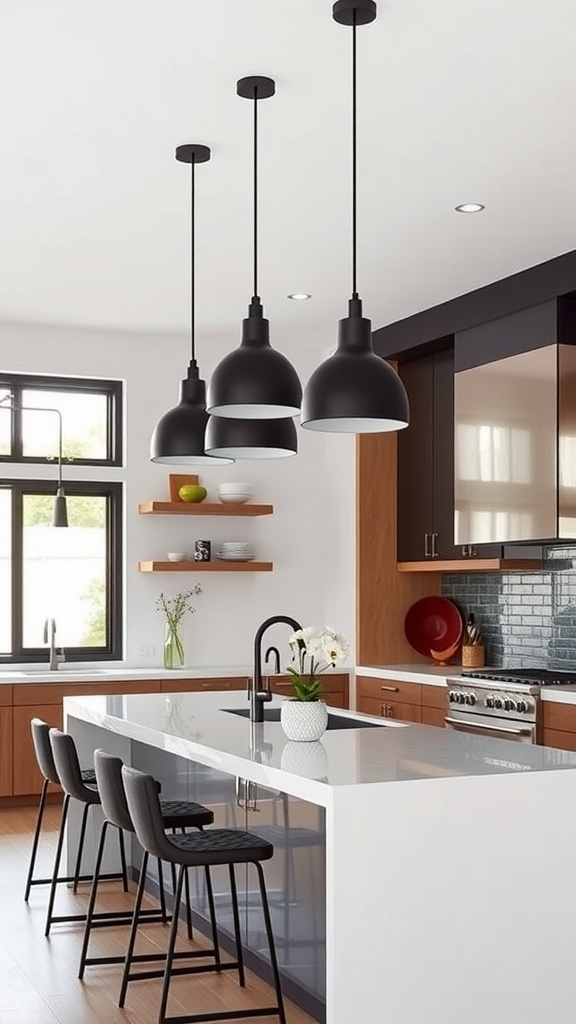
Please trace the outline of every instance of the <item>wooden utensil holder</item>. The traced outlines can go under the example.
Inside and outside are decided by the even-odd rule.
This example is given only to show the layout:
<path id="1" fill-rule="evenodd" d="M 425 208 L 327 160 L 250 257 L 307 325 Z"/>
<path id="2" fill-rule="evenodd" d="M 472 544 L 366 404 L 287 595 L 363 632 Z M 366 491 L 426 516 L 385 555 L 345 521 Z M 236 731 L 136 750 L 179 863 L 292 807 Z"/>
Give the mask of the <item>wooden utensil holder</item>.
<path id="1" fill-rule="evenodd" d="M 462 666 L 466 668 L 482 668 L 485 664 L 485 649 L 484 645 L 479 644 L 477 645 L 463 645 L 461 649 L 462 657 Z"/>

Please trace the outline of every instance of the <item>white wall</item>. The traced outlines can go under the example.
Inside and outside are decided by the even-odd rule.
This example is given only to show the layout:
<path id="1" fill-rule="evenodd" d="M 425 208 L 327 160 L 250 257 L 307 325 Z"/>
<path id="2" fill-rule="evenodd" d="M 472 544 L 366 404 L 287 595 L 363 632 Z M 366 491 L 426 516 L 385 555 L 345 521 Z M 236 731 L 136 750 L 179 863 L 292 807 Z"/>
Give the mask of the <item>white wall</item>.
<path id="1" fill-rule="evenodd" d="M 187 619 L 184 630 L 187 664 L 196 666 L 251 663 L 254 630 L 267 615 L 287 612 L 305 624 L 330 625 L 344 632 L 352 644 L 354 624 L 354 438 L 347 436 L 317 434 L 298 428 L 299 454 L 293 458 L 263 462 L 245 461 L 226 467 L 199 469 L 200 479 L 215 500 L 219 481 L 248 480 L 254 485 L 254 500 L 273 503 L 276 513 L 270 517 L 224 519 L 138 516 L 138 501 L 168 498 L 168 469 L 149 462 L 149 438 L 158 418 L 179 400 L 179 382 L 187 367 L 189 341 L 186 336 L 107 332 L 29 325 L 0 324 L 0 364 L 4 371 L 119 378 L 125 381 L 125 467 L 106 471 L 112 479 L 125 480 L 125 661 L 139 667 L 160 664 L 164 621 L 154 605 L 161 590 L 170 595 L 200 581 L 204 592 L 195 600 L 197 611 Z M 275 562 L 273 573 L 205 574 L 139 574 L 136 566 L 140 559 L 162 558 L 168 550 L 191 550 L 196 538 L 223 540 L 247 539 L 254 542 L 258 557 Z M 291 356 L 304 382 L 336 340 L 336 320 L 327 327 L 326 337 L 307 337 L 297 351 L 292 338 L 273 330 L 273 344 Z M 201 371 L 206 378 L 217 361 L 238 342 L 240 324 L 224 338 L 210 338 L 208 359 L 200 355 Z M 92 479 L 99 471 L 66 465 L 65 479 Z M 286 629 L 270 633 L 270 640 L 285 649 Z M 140 648 L 153 643 L 157 654 L 143 657 Z M 48 467 L 34 475 L 51 477 L 54 469 Z M 17 467 L 11 475 L 27 475 Z"/>

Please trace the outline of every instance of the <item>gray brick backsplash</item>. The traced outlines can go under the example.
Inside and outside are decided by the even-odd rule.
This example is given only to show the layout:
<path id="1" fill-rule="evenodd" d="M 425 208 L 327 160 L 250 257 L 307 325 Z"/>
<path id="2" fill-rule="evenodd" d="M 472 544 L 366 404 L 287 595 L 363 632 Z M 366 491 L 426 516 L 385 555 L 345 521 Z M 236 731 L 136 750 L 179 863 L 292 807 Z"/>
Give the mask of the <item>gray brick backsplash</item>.
<path id="1" fill-rule="evenodd" d="M 442 594 L 457 604 L 465 619 L 471 612 L 482 630 L 486 648 L 486 661 L 488 665 L 576 670 L 576 546 L 546 549 L 543 571 L 533 573 L 506 573 L 442 574 Z"/>

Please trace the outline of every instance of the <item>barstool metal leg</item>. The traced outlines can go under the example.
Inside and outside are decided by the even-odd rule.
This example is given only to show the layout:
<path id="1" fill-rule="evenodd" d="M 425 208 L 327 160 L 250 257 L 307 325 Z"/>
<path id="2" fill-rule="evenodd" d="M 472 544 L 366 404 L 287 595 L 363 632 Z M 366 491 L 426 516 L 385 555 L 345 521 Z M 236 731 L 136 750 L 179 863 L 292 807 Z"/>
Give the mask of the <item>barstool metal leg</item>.
<path id="1" fill-rule="evenodd" d="M 104 851 L 108 822 L 104 820 L 101 829 L 99 842 L 96 859 L 89 903 L 88 907 L 82 948 L 81 952 L 78 978 L 83 979 L 88 949 L 89 940 L 99 881 L 101 865 Z"/>
<path id="2" fill-rule="evenodd" d="M 160 858 L 157 858 L 158 875 L 159 885 L 159 894 L 162 922 L 167 923 L 168 919 L 165 894 L 164 881 L 162 862 Z"/>
<path id="3" fill-rule="evenodd" d="M 132 919 L 130 934 L 124 963 L 124 967 L 119 997 L 118 1007 L 122 1008 L 124 1007 L 132 960 L 136 940 L 141 907 L 145 891 L 146 873 L 149 855 L 147 851 L 144 851 L 138 888 Z"/>
<path id="4" fill-rule="evenodd" d="M 86 830 L 87 820 L 90 804 L 86 803 L 83 810 L 80 834 L 77 855 L 76 864 L 74 873 L 73 892 L 76 893 L 79 881 L 84 843 Z"/>
<path id="5" fill-rule="evenodd" d="M 210 871 L 210 867 L 206 864 L 205 868 L 206 886 L 209 906 L 211 925 L 215 961 L 218 968 L 221 966 L 221 960 L 218 939 L 214 897 Z"/>
<path id="6" fill-rule="evenodd" d="M 186 868 L 184 876 L 185 899 L 186 903 L 186 919 L 188 940 L 193 941 L 193 933 L 191 912 L 190 889 L 188 870 Z"/>
<path id="7" fill-rule="evenodd" d="M 54 903 L 59 870 L 64 838 L 67 817 L 70 800 L 70 796 L 66 795 L 63 802 L 60 827 L 51 883 L 45 930 L 45 936 L 48 937 L 52 921 Z"/>
<path id="8" fill-rule="evenodd" d="M 26 903 L 29 898 L 36 858 L 44 812 L 49 779 L 45 778 L 43 784 L 38 808 L 36 824 L 27 877 L 24 898 Z"/>
<path id="9" fill-rule="evenodd" d="M 286 1024 L 286 1018 L 281 987 L 279 971 L 276 953 L 269 908 L 264 873 L 261 864 L 255 861 L 255 866 L 258 873 L 262 904 L 266 930 L 269 947 L 270 957 L 278 1006 L 278 1012 L 280 1024 Z"/>
<path id="10" fill-rule="evenodd" d="M 236 882 L 235 878 L 234 865 L 230 862 L 229 867 L 230 886 L 231 894 L 237 959 L 239 982 L 240 987 L 245 987 L 245 978 L 241 935 Z"/>
<path id="11" fill-rule="evenodd" d="M 171 975 L 178 928 L 179 909 L 181 901 L 183 883 L 186 873 L 186 867 L 180 866 L 178 874 L 174 905 L 172 921 L 166 959 L 159 1016 L 159 1024 L 164 1024 L 166 1017 L 166 1013 Z"/>
<path id="12" fill-rule="evenodd" d="M 122 829 L 118 829 L 120 858 L 121 862 L 121 868 L 123 889 L 124 893 L 129 891 L 126 858 L 125 851 L 124 834 Z"/>

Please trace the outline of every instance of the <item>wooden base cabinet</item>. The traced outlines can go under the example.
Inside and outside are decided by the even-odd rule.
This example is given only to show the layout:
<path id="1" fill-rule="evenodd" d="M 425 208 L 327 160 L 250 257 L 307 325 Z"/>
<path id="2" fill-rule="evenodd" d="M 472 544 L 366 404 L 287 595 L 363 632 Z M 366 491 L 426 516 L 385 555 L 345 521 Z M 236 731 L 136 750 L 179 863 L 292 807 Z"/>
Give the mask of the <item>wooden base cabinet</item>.
<path id="1" fill-rule="evenodd" d="M 12 795 L 13 784 L 13 729 L 12 720 L 13 712 L 11 707 L 4 707 L 3 705 L 0 709 L 0 797 Z"/>
<path id="2" fill-rule="evenodd" d="M 445 722 L 447 699 L 447 691 L 445 686 L 426 685 L 398 680 L 385 679 L 363 676 L 358 676 L 356 680 L 357 702 L 357 711 L 370 715 L 431 725 L 445 728 Z"/>
<path id="3" fill-rule="evenodd" d="M 63 697 L 81 693 L 86 695 L 159 692 L 161 680 L 115 681 L 75 683 L 14 684 L 12 720 L 13 750 L 12 791 L 0 795 L 31 796 L 40 794 L 43 780 L 37 764 L 31 736 L 30 721 L 36 716 L 52 727 L 63 728 Z M 50 785 L 49 791 L 58 792 L 58 787 Z"/>
<path id="4" fill-rule="evenodd" d="M 323 675 L 323 686 L 321 698 L 328 706 L 345 709 L 349 708 L 349 678 L 347 673 L 332 673 Z M 275 675 L 267 678 L 266 683 L 273 693 L 289 697 L 293 695 L 293 684 L 290 674 L 284 675 Z"/>
<path id="5" fill-rule="evenodd" d="M 576 751 L 576 705 L 558 703 L 554 702 L 542 701 L 542 720 L 543 724 L 542 737 L 542 745 L 550 747 L 572 751 Z"/>

